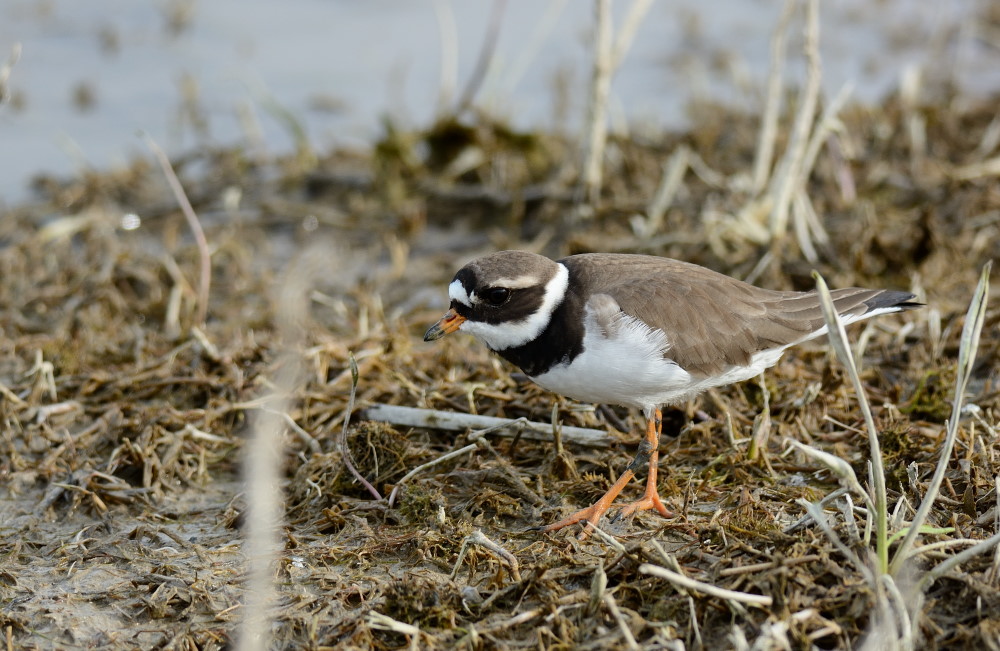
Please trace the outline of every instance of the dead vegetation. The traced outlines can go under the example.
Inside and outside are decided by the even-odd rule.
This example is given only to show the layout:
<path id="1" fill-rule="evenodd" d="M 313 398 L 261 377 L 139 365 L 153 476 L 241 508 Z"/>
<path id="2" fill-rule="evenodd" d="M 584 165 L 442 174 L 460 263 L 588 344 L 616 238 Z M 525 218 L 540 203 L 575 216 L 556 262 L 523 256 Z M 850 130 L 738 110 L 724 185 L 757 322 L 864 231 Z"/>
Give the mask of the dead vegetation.
<path id="1" fill-rule="evenodd" d="M 555 397 L 522 381 L 470 339 L 425 346 L 419 336 L 444 308 L 446 282 L 460 263 L 484 250 L 522 246 L 555 255 L 590 250 L 651 252 L 693 261 L 775 288 L 812 288 L 814 267 L 833 285 L 913 287 L 929 307 L 851 331 L 863 350 L 861 375 L 882 439 L 892 534 L 910 521 L 934 471 L 950 411 L 961 330 L 981 265 L 1000 256 L 1000 202 L 994 166 L 997 143 L 982 145 L 996 119 L 995 101 L 959 104 L 946 96 L 924 104 L 890 98 L 881 108 L 848 108 L 808 178 L 808 196 L 829 239 L 816 241 L 818 261 L 804 264 L 796 236 L 761 243 L 748 235 L 767 228 L 768 211 L 754 209 L 753 187 L 741 184 L 756 152 L 756 118 L 706 106 L 693 130 L 650 141 L 608 139 L 608 165 L 596 215 L 568 226 L 563 217 L 573 207 L 571 146 L 550 135 L 519 134 L 478 117 L 410 135 L 391 131 L 373 153 L 334 152 L 319 160 L 256 161 L 239 151 L 204 151 L 174 163 L 211 245 L 212 283 L 207 306 L 198 297 L 199 252 L 161 174 L 148 164 L 68 182 L 39 180 L 40 202 L 10 209 L 0 223 L 0 473 L 3 493 L 0 544 L 0 627 L 10 647 L 221 648 L 233 643 L 243 604 L 245 500 L 239 475 L 250 415 L 261 409 L 291 351 L 306 369 L 287 406 L 281 458 L 284 513 L 272 633 L 279 648 L 854 648 L 877 629 L 878 594 L 795 500 L 823 503 L 829 525 L 855 554 L 868 558 L 832 472 L 784 444 L 790 437 L 846 460 L 863 484 L 868 480 L 868 437 L 846 372 L 822 342 L 790 353 L 764 379 L 715 391 L 667 416 L 674 430 L 662 445 L 661 493 L 678 516 L 668 521 L 645 513 L 581 544 L 569 534 L 544 535 L 529 529 L 591 502 L 629 462 L 642 427 L 638 415 L 557 402 L 559 423 L 609 430 L 619 443 L 608 450 L 485 435 L 475 448 L 403 482 L 391 507 L 351 479 L 337 444 L 351 389 L 350 355 L 358 361 L 357 407 L 383 403 L 549 422 Z M 911 582 L 900 581 L 921 648 L 997 646 L 1000 572 L 994 553 L 976 556 L 945 573 L 919 599 L 915 584 L 930 566 L 998 532 L 1000 301 L 993 291 L 955 449 L 921 543 L 930 547 L 906 565 Z M 358 471 L 385 497 L 411 469 L 476 441 L 467 434 L 358 421 L 355 413 L 346 441 Z M 637 220 L 664 180 L 664 162 L 682 147 L 689 165 L 655 229 Z M 286 283 L 286 269 L 319 255 L 321 271 L 304 287 Z M 731 593 L 713 594 L 663 578 L 652 565 Z M 309 307 L 293 328 L 278 327 L 287 299 Z"/>

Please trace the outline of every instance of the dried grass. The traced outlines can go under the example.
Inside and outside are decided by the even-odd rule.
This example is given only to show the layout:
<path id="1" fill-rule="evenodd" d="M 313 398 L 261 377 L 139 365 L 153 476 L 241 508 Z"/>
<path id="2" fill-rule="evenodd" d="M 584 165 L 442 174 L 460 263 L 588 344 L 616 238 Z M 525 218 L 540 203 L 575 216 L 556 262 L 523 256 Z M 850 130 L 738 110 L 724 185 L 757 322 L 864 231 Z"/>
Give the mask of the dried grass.
<path id="1" fill-rule="evenodd" d="M 845 461 L 858 479 L 868 477 L 869 446 L 849 378 L 821 343 L 789 354 L 764 380 L 714 391 L 668 417 L 675 437 L 664 437 L 661 493 L 678 516 L 611 523 L 588 542 L 528 530 L 591 502 L 628 463 L 642 427 L 637 416 L 617 409 L 614 417 L 559 401 L 561 423 L 605 430 L 619 443 L 605 450 L 519 439 L 496 439 L 426 469 L 403 483 L 392 508 L 372 497 L 345 469 L 336 440 L 347 417 L 354 355 L 358 369 L 357 406 L 381 403 L 549 422 L 554 397 L 511 376 L 510 369 L 462 336 L 442 346 L 424 346 L 419 337 L 444 309 L 444 287 L 458 263 L 482 250 L 522 245 L 558 253 L 593 249 L 654 251 L 743 276 L 752 271 L 765 251 L 751 240 L 713 232 L 712 214 L 737 214 L 747 197 L 716 183 L 746 167 L 755 155 L 755 119 L 708 108 L 698 128 L 651 143 L 613 140 L 621 155 L 607 166 L 601 212 L 562 238 L 559 216 L 573 205 L 572 183 L 557 180 L 569 143 L 478 122 L 447 150 L 432 151 L 425 134 L 400 135 L 371 154 L 334 152 L 306 174 L 296 160 L 259 163 L 238 151 L 208 152 L 173 163 L 212 246 L 212 280 L 207 322 L 199 326 L 199 253 L 161 175 L 148 165 L 71 182 L 40 181 L 42 201 L 11 209 L 0 222 L 0 492 L 0 626 L 13 647 L 221 648 L 233 643 L 244 600 L 246 494 L 238 477 L 251 414 L 259 413 L 294 352 L 304 378 L 281 412 L 280 479 L 286 496 L 271 616 L 275 646 L 316 648 L 543 647 L 582 648 L 857 647 L 883 598 L 896 628 L 924 648 L 989 645 L 1000 613 L 996 555 L 957 556 L 998 533 L 1000 312 L 994 289 L 965 396 L 969 407 L 956 418 L 955 448 L 912 561 L 915 578 L 937 566 L 917 611 L 896 607 L 910 598 L 900 582 L 873 587 L 848 557 L 867 563 L 864 526 L 844 517 L 864 507 L 845 500 L 829 467 L 782 445 L 789 437 Z M 840 114 L 850 159 L 820 151 L 809 183 L 811 200 L 831 240 L 815 266 L 832 285 L 919 287 L 931 309 L 880 320 L 866 333 L 862 380 L 885 457 L 889 532 L 911 520 L 937 466 L 951 406 L 962 326 L 980 265 L 1000 255 L 1000 197 L 991 178 L 967 173 L 991 154 L 976 149 L 996 114 L 992 102 L 958 111 L 947 102 L 906 107 L 891 99 L 882 109 L 847 108 Z M 386 496 L 410 470 L 474 442 L 463 433 L 394 427 L 357 420 L 356 412 L 346 436 L 357 470 Z M 309 297 L 293 338 L 282 335 L 274 294 L 284 269 L 318 241 L 339 255 L 297 295 Z M 663 181 L 663 162 L 682 141 L 699 170 L 663 209 L 661 235 L 638 240 L 630 223 Z M 808 289 L 811 271 L 789 250 L 760 269 L 760 285 Z M 923 116 L 927 151 L 915 169 L 904 134 L 914 111 Z M 468 146 L 490 153 L 456 177 L 447 165 Z M 753 460 L 748 454 L 755 421 L 767 404 L 771 425 Z M 840 546 L 811 522 L 797 499 L 815 504 Z M 857 188 L 853 202 L 842 193 L 845 164 Z M 645 572 L 654 565 L 686 580 L 676 583 Z M 135 231 L 121 228 L 126 213 L 142 218 Z M 633 430 L 622 434 L 608 423 L 622 417 Z M 747 606 L 729 593 L 764 597 Z M 442 163 L 420 165 L 420 150 Z"/>

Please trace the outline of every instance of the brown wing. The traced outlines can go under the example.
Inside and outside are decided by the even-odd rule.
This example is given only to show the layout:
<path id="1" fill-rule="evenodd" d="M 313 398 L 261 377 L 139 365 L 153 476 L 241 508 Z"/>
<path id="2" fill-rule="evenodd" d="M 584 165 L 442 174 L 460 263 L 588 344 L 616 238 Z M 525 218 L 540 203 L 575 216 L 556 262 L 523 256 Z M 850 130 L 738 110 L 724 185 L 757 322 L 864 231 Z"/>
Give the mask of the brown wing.
<path id="1" fill-rule="evenodd" d="M 816 292 L 780 292 L 759 288 L 699 266 L 670 259 L 650 256 L 599 254 L 583 254 L 561 260 L 576 274 L 585 277 L 591 291 L 610 295 L 617 301 L 622 311 L 664 331 L 671 345 L 667 355 L 690 373 L 703 376 L 720 373 L 728 367 L 748 365 L 754 353 L 771 348 L 784 346 L 804 339 L 825 325 Z M 912 295 L 900 292 L 850 288 L 832 291 L 833 302 L 841 315 L 861 315 L 875 308 L 893 306 L 910 307 L 914 304 L 904 304 Z M 888 300 L 878 300 L 884 294 Z"/>

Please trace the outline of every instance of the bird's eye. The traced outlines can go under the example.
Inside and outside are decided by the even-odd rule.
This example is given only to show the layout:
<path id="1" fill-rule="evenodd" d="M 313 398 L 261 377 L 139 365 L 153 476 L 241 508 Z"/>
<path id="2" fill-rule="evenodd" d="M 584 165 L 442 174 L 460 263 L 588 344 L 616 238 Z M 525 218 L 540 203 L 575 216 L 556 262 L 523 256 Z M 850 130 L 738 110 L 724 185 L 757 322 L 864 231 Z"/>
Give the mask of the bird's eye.
<path id="1" fill-rule="evenodd" d="M 509 300 L 511 292 L 510 289 L 502 287 L 489 288 L 485 293 L 485 298 L 488 303 L 493 306 L 501 306 Z"/>

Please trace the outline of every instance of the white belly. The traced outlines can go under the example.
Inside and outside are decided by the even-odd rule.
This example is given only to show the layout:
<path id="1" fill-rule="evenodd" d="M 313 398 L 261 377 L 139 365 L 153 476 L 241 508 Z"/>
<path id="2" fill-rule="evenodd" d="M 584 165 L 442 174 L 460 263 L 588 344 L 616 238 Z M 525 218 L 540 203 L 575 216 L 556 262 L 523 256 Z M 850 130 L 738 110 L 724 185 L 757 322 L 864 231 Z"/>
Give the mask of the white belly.
<path id="1" fill-rule="evenodd" d="M 653 329 L 634 318 L 622 315 L 609 333 L 602 331 L 592 313 L 588 310 L 585 324 L 584 351 L 570 363 L 558 365 L 532 379 L 545 389 L 584 402 L 615 404 L 643 409 L 648 413 L 660 406 L 678 403 L 691 398 L 708 388 L 750 379 L 776 363 L 786 347 L 761 352 L 754 355 L 749 366 L 733 366 L 718 376 L 706 377 L 693 376 L 670 359 L 668 338 L 662 331 Z"/>

